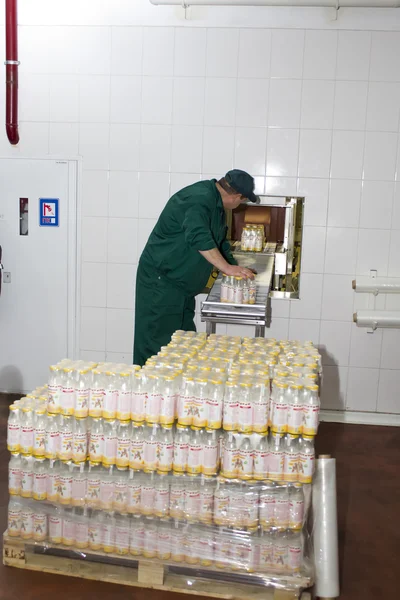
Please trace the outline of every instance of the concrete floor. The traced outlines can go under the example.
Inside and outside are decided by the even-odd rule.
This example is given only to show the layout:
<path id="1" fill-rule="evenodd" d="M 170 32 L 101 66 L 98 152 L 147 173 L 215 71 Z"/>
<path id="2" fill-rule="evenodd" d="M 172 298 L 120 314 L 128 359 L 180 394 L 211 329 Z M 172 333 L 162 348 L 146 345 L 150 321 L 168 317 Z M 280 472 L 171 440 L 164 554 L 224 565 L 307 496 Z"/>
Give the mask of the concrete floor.
<path id="1" fill-rule="evenodd" d="M 400 428 L 347 425 L 322 423 L 317 440 L 317 453 L 330 454 L 337 459 L 341 593 L 340 600 L 372 600 L 399 597 L 397 576 L 400 554 L 400 533 L 399 518 L 400 496 Z M 0 565 L 0 600 L 9 600 L 22 597 L 26 600 L 60 600 L 73 598 L 77 600 L 101 599 L 170 600 L 178 600 L 178 595 L 77 579 L 19 570 Z M 7 524 L 8 487 L 8 468 L 9 454 L 6 448 L 6 426 L 8 414 L 8 398 L 0 398 L 0 530 L 5 531 Z"/>

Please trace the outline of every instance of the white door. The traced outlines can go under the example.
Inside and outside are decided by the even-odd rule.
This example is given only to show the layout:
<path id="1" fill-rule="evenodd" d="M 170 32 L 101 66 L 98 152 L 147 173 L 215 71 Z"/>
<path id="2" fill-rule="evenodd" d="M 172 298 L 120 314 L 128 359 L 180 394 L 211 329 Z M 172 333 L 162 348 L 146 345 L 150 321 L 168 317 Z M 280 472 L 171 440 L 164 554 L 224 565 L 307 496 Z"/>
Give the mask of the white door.
<path id="1" fill-rule="evenodd" d="M 48 375 L 48 366 L 64 357 L 74 355 L 76 304 L 76 217 L 77 162 L 42 159 L 0 159 L 0 245 L 2 249 L 2 280 L 0 300 L 0 391 L 17 392 L 28 392 L 37 386 L 46 383 Z"/>

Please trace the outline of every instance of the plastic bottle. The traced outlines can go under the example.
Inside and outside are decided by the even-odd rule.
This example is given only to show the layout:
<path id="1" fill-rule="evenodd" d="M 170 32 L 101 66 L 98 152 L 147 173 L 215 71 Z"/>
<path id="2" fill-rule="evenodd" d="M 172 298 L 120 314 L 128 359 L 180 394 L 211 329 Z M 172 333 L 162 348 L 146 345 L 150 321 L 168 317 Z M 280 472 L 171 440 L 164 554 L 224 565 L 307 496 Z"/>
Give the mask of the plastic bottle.
<path id="1" fill-rule="evenodd" d="M 19 496 L 21 492 L 21 457 L 17 454 L 12 454 L 10 458 L 8 472 L 8 484 L 9 494 L 12 495 Z"/>
<path id="2" fill-rule="evenodd" d="M 194 393 L 192 405 L 192 425 L 196 427 L 205 427 L 208 422 L 208 408 L 209 384 L 207 379 L 203 378 L 196 378 L 194 385 Z"/>
<path id="3" fill-rule="evenodd" d="M 314 440 L 313 436 L 307 436 L 309 435 L 303 435 L 299 442 L 299 460 L 298 464 L 299 468 L 299 479 L 298 479 L 300 483 L 311 483 L 314 474 L 315 466 L 315 457 Z"/>
<path id="4" fill-rule="evenodd" d="M 92 511 L 89 521 L 89 529 L 88 533 L 89 539 L 89 545 L 90 549 L 95 550 L 100 550 L 102 546 L 102 532 L 101 511 Z"/>
<path id="5" fill-rule="evenodd" d="M 77 463 L 85 461 L 87 457 L 88 451 L 88 442 L 87 419 L 85 418 L 75 418 L 73 425 L 73 443 L 72 460 Z"/>
<path id="6" fill-rule="evenodd" d="M 254 457 L 253 476 L 255 480 L 264 480 L 268 478 L 269 468 L 269 444 L 267 435 L 263 435 L 260 439 L 257 446 L 254 450 Z"/>
<path id="7" fill-rule="evenodd" d="M 33 450 L 34 424 L 32 407 L 28 405 L 23 407 L 20 420 L 20 450 L 21 454 L 27 455 L 31 455 Z"/>
<path id="8" fill-rule="evenodd" d="M 237 430 L 242 433 L 251 433 L 253 429 L 253 410 L 252 387 L 251 383 L 246 381 L 239 384 L 239 396 L 238 409 L 237 426 Z"/>
<path id="9" fill-rule="evenodd" d="M 222 467 L 222 475 L 227 478 L 235 478 L 237 474 L 238 451 L 236 442 L 232 432 L 229 432 L 228 437 L 225 441 L 224 446 L 223 458 Z"/>
<path id="10" fill-rule="evenodd" d="M 288 433 L 297 435 L 301 433 L 303 428 L 303 386 L 297 383 L 289 385 L 288 391 L 290 392 L 287 396 L 287 431 Z"/>
<path id="11" fill-rule="evenodd" d="M 89 440 L 89 460 L 93 463 L 101 463 L 103 459 L 104 438 L 103 425 L 103 420 L 97 417 L 92 419 L 90 423 Z"/>
<path id="12" fill-rule="evenodd" d="M 21 456 L 21 497 L 26 498 L 31 498 L 33 491 L 33 458 L 29 456 Z"/>
<path id="13" fill-rule="evenodd" d="M 220 297 L 220 301 L 223 302 L 227 302 L 228 300 L 228 277 L 225 273 L 224 275 L 223 273 L 221 283 Z"/>
<path id="14" fill-rule="evenodd" d="M 177 381 L 175 375 L 164 375 L 161 379 L 162 388 L 161 389 L 160 412 L 159 422 L 163 425 L 171 425 L 174 423 L 175 415 L 175 407 L 177 400 L 177 388 L 176 390 Z"/>
<path id="15" fill-rule="evenodd" d="M 99 507 L 104 511 L 111 511 L 113 507 L 114 491 L 114 482 L 113 471 L 111 466 L 103 466 L 100 473 L 100 498 Z"/>
<path id="16" fill-rule="evenodd" d="M 17 405 L 11 404 L 9 408 L 10 410 L 7 427 L 7 449 L 12 453 L 18 453 L 20 450 L 20 412 Z"/>
<path id="17" fill-rule="evenodd" d="M 78 369 L 75 384 L 75 408 L 74 413 L 76 418 L 84 418 L 88 416 L 89 410 L 89 398 L 90 388 L 89 381 L 90 383 L 91 372 L 87 369 Z"/>
<path id="18" fill-rule="evenodd" d="M 113 505 L 113 510 L 124 514 L 127 510 L 128 497 L 128 493 L 129 469 L 122 469 L 117 467 L 113 473 L 114 484 Z"/>
<path id="19" fill-rule="evenodd" d="M 289 487 L 285 484 L 279 484 L 275 489 L 275 505 L 274 522 L 274 526 L 279 529 L 284 530 L 288 528 L 289 524 Z"/>
<path id="20" fill-rule="evenodd" d="M 144 476 L 142 480 L 141 493 L 141 511 L 142 515 L 149 516 L 154 515 L 155 493 L 155 473 L 149 473 Z"/>
<path id="21" fill-rule="evenodd" d="M 156 477 L 155 481 L 154 508 L 154 512 L 155 516 L 160 517 L 168 517 L 169 515 L 170 493 L 170 489 L 168 476 L 165 474 L 161 474 Z"/>
<path id="22" fill-rule="evenodd" d="M 104 466 L 108 466 L 116 464 L 117 444 L 117 432 L 116 421 L 112 419 L 103 419 L 103 434 L 104 438 L 103 451 L 103 455 L 102 462 Z"/>
<path id="23" fill-rule="evenodd" d="M 288 384 L 280 381 L 274 381 L 275 394 L 271 402 L 271 428 L 273 432 L 284 433 L 287 431 L 287 414 L 288 410 L 287 403 L 287 394 Z"/>
<path id="24" fill-rule="evenodd" d="M 75 402 L 76 373 L 76 372 L 70 367 L 63 368 L 62 385 L 60 397 L 60 410 L 61 414 L 67 416 L 71 416 L 74 414 Z"/>
<path id="25" fill-rule="evenodd" d="M 72 480 L 72 485 L 71 504 L 75 507 L 84 507 L 86 503 L 87 489 L 87 471 L 85 468 L 85 463 L 81 463 L 77 464 L 71 464 Z"/>
<path id="26" fill-rule="evenodd" d="M 129 421 L 119 421 L 117 427 L 117 447 L 116 462 L 116 466 L 122 468 L 127 468 L 129 465 L 130 450 L 132 430 L 131 429 L 131 425 Z"/>
<path id="27" fill-rule="evenodd" d="M 244 525 L 249 533 L 257 530 L 258 525 L 259 511 L 259 506 L 260 500 L 258 487 L 251 485 L 244 485 L 244 492 L 243 496 L 244 502 L 243 510 L 244 514 Z"/>
<path id="28" fill-rule="evenodd" d="M 60 400 L 62 385 L 62 371 L 60 365 L 53 365 L 49 367 L 48 391 L 47 412 L 51 414 L 58 414 L 60 411 Z"/>
<path id="29" fill-rule="evenodd" d="M 221 526 L 227 524 L 228 515 L 228 511 L 230 498 L 228 485 L 222 482 L 217 481 L 217 487 L 214 493 L 214 524 Z"/>
<path id="30" fill-rule="evenodd" d="M 159 427 L 157 424 L 153 424 L 153 425 L 146 427 L 144 437 L 144 449 L 143 451 L 144 469 L 145 472 L 151 472 L 157 470 L 158 458 L 157 454 L 158 450 L 158 431 Z"/>
<path id="31" fill-rule="evenodd" d="M 32 509 L 28 506 L 22 505 L 21 510 L 21 538 L 27 540 L 33 538 L 34 520 L 34 513 Z"/>
<path id="32" fill-rule="evenodd" d="M 185 472 L 187 468 L 188 448 L 189 434 L 188 430 L 185 426 L 177 424 L 174 437 L 173 460 L 173 468 L 174 472 L 180 473 Z"/>
<path id="33" fill-rule="evenodd" d="M 253 392 L 253 422 L 252 431 L 258 433 L 266 433 L 268 430 L 269 397 L 269 379 L 263 379 L 263 380 L 254 382 L 252 390 Z"/>
<path id="34" fill-rule="evenodd" d="M 216 475 L 218 470 L 218 445 L 217 432 L 213 429 L 206 429 L 203 435 L 203 447 L 202 470 L 202 474 L 209 476 Z"/>
<path id="35" fill-rule="evenodd" d="M 170 492 L 170 516 L 175 519 L 183 520 L 185 513 L 185 481 L 184 477 L 177 474 L 173 477 L 171 481 Z"/>
<path id="36" fill-rule="evenodd" d="M 276 492 L 277 487 L 272 484 L 267 484 L 263 486 L 260 492 L 260 507 L 259 518 L 260 524 L 265 531 L 275 526 L 275 514 Z"/>
<path id="37" fill-rule="evenodd" d="M 105 512 L 101 514 L 102 528 L 102 548 L 104 552 L 109 553 L 113 553 L 115 550 L 115 519 L 112 513 Z"/>
<path id="38" fill-rule="evenodd" d="M 130 444 L 129 467 L 136 470 L 142 470 L 144 467 L 144 429 L 142 425 L 138 425 L 134 423 L 132 429 L 131 440 Z"/>
<path id="39" fill-rule="evenodd" d="M 132 401 L 132 397 L 131 374 L 127 371 L 121 371 L 119 374 L 119 378 L 120 384 L 118 397 L 117 401 L 117 405 L 116 416 L 118 420 L 125 421 L 131 418 Z"/>
<path id="40" fill-rule="evenodd" d="M 134 516 L 131 521 L 130 526 L 130 554 L 134 556 L 138 556 L 142 555 L 143 551 L 144 539 L 144 526 L 142 518 L 138 516 Z"/>
<path id="41" fill-rule="evenodd" d="M 147 400 L 146 402 L 145 419 L 147 423 L 151 424 L 160 423 L 161 396 L 162 397 L 161 389 L 162 391 L 162 381 L 160 377 L 156 375 L 149 375 L 149 386 Z"/>
<path id="42" fill-rule="evenodd" d="M 172 470 L 173 460 L 173 453 L 174 447 L 172 430 L 172 426 L 165 426 L 160 428 L 158 433 L 157 448 L 157 468 L 158 472 L 164 473 L 168 472 Z"/>
<path id="43" fill-rule="evenodd" d="M 190 522 L 194 522 L 198 520 L 200 509 L 200 480 L 196 477 L 188 478 L 185 485 L 185 518 Z"/>
<path id="44" fill-rule="evenodd" d="M 200 498 L 199 519 L 201 523 L 211 524 L 213 519 L 214 495 L 214 487 L 213 482 L 206 478 L 202 478 L 200 485 Z"/>
<path id="45" fill-rule="evenodd" d="M 244 437 L 241 442 L 238 453 L 237 468 L 237 475 L 239 479 L 246 480 L 251 480 L 253 477 L 253 468 L 254 456 L 250 438 L 248 437 Z"/>
<path id="46" fill-rule="evenodd" d="M 48 529 L 49 541 L 53 544 L 62 544 L 62 529 L 63 525 L 62 518 L 62 510 L 57 507 L 52 507 L 51 511 L 48 517 Z"/>
<path id="47" fill-rule="evenodd" d="M 47 501 L 53 503 L 58 503 L 59 499 L 59 465 L 58 461 L 53 460 L 49 460 L 48 463 L 46 485 L 46 491 Z"/>
<path id="48" fill-rule="evenodd" d="M 46 421 L 45 442 L 45 457 L 48 459 L 56 459 L 59 453 L 59 426 L 58 417 L 54 414 L 49 414 Z"/>
<path id="49" fill-rule="evenodd" d="M 73 452 L 73 418 L 69 416 L 65 416 L 61 415 L 59 418 L 59 449 L 58 458 L 64 461 L 71 460 Z"/>
<path id="50" fill-rule="evenodd" d="M 60 504 L 64 505 L 68 505 L 72 504 L 72 472 L 70 468 L 70 463 L 68 462 L 61 461 L 59 468 L 59 496 L 58 500 Z"/>
<path id="51" fill-rule="evenodd" d="M 188 446 L 187 469 L 187 473 L 193 475 L 197 475 L 202 472 L 203 458 L 203 438 L 201 429 L 194 429 L 189 433 Z"/>
<path id="52" fill-rule="evenodd" d="M 132 380 L 132 392 L 131 415 L 132 420 L 139 423 L 144 422 L 146 413 L 147 395 L 147 386 L 143 371 L 138 371 L 133 374 L 131 378 Z"/>
<path id="53" fill-rule="evenodd" d="M 89 394 L 89 404 L 88 413 L 90 417 L 97 418 L 101 417 L 103 412 L 103 403 L 105 391 L 104 386 L 104 374 L 98 369 L 94 369 L 92 372 L 92 379 Z"/>
<path id="54" fill-rule="evenodd" d="M 179 563 L 184 561 L 184 545 L 185 539 L 184 526 L 177 521 L 173 521 L 170 532 L 171 546 L 171 559 L 175 562 Z"/>
<path id="55" fill-rule="evenodd" d="M 320 407 L 320 401 L 318 395 L 318 385 L 307 385 L 304 391 L 305 393 L 303 397 L 303 424 L 302 431 L 304 435 L 316 435 L 318 430 Z"/>
<path id="56" fill-rule="evenodd" d="M 273 569 L 279 572 L 285 572 L 288 568 L 288 542 L 286 534 L 278 532 L 274 537 L 273 563 Z"/>
<path id="57" fill-rule="evenodd" d="M 283 481 L 294 482 L 298 480 L 299 472 L 299 443 L 297 435 L 287 434 L 285 439 L 284 450 L 284 460 Z"/>
<path id="58" fill-rule="evenodd" d="M 41 501 L 46 500 L 47 494 L 47 468 L 46 459 L 40 458 L 35 458 L 33 466 L 33 499 Z"/>
<path id="59" fill-rule="evenodd" d="M 222 380 L 218 378 L 210 379 L 209 390 L 207 401 L 207 427 L 210 429 L 220 429 L 222 425 L 223 400 L 224 396 L 224 385 Z"/>
<path id="60" fill-rule="evenodd" d="M 243 304 L 249 304 L 250 294 L 250 290 L 249 281 L 248 279 L 244 279 L 243 284 Z"/>
<path id="61" fill-rule="evenodd" d="M 141 488 L 142 482 L 141 477 L 141 473 L 137 473 L 131 470 L 130 469 L 129 476 L 128 485 L 127 510 L 128 514 L 140 514 L 141 494 Z"/>
<path id="62" fill-rule="evenodd" d="M 279 433 L 271 432 L 269 443 L 269 479 L 276 481 L 280 481 L 283 479 L 284 461 L 284 441 L 283 434 Z"/>
<path id="63" fill-rule="evenodd" d="M 43 542 L 47 537 L 47 529 L 48 525 L 46 512 L 40 508 L 40 505 L 37 505 L 34 510 L 33 519 L 33 539 L 37 542 Z"/>
<path id="64" fill-rule="evenodd" d="M 296 484 L 290 487 L 289 492 L 289 528 L 293 530 L 300 530 L 303 526 L 305 503 L 303 488 L 302 484 Z"/>
<path id="65" fill-rule="evenodd" d="M 181 425 L 192 425 L 192 409 L 194 393 L 194 378 L 185 374 L 184 374 L 182 378 L 182 384 L 178 400 L 178 411 L 177 409 L 178 423 Z"/>
<path id="66" fill-rule="evenodd" d="M 13 498 L 11 498 L 9 502 L 8 509 L 8 527 L 7 534 L 12 537 L 19 537 L 21 533 L 21 513 L 22 507 L 21 503 Z"/>
<path id="67" fill-rule="evenodd" d="M 103 400 L 103 408 L 102 415 L 104 419 L 110 420 L 115 419 L 117 410 L 118 396 L 119 396 L 118 383 L 116 374 L 112 371 L 105 371 L 105 388 Z"/>
<path id="68" fill-rule="evenodd" d="M 294 532 L 289 534 L 287 538 L 288 556 L 287 568 L 290 573 L 295 574 L 300 572 L 302 566 L 303 560 L 302 535 L 298 532 Z"/>
<path id="69" fill-rule="evenodd" d="M 143 552 L 143 556 L 146 558 L 155 558 L 157 553 L 157 527 L 153 517 L 147 517 L 144 521 L 144 529 Z"/>
<path id="70" fill-rule="evenodd" d="M 271 532 L 263 532 L 260 538 L 260 559 L 259 563 L 261 572 L 270 572 L 274 565 L 274 534 Z"/>
<path id="71" fill-rule="evenodd" d="M 223 406 L 223 426 L 224 430 L 228 431 L 232 431 L 236 430 L 237 426 L 238 418 L 238 405 L 239 389 L 236 383 L 232 381 L 227 381 L 225 387 L 225 392 Z"/>
<path id="72" fill-rule="evenodd" d="M 85 509 L 81 507 L 76 507 L 73 512 L 73 516 L 75 523 L 75 544 L 77 549 L 82 550 L 88 548 L 89 544 L 89 520 Z"/>
<path id="73" fill-rule="evenodd" d="M 129 518 L 125 515 L 117 514 L 115 518 L 115 550 L 117 554 L 122 555 L 126 555 L 129 553 L 130 525 Z"/>
<path id="74" fill-rule="evenodd" d="M 89 469 L 87 479 L 87 505 L 92 508 L 98 508 L 100 505 L 100 487 L 101 481 L 100 479 L 102 467 L 97 463 L 93 463 L 89 462 Z"/>
<path id="75" fill-rule="evenodd" d="M 243 278 L 241 277 L 235 277 L 235 281 L 234 294 L 233 302 L 236 304 L 243 304 Z"/>

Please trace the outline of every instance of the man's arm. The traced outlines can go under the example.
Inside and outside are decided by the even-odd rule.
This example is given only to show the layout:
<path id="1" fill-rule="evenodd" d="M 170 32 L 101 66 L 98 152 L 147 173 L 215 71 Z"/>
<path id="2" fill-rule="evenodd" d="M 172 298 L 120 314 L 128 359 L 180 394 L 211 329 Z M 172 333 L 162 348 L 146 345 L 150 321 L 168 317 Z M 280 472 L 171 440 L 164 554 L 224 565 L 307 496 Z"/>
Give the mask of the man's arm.
<path id="1" fill-rule="evenodd" d="M 225 259 L 217 248 L 212 249 L 203 251 L 199 250 L 200 253 L 206 260 L 220 271 L 228 275 L 247 278 L 254 279 L 254 275 L 252 271 L 244 267 L 229 264 Z"/>
<path id="2" fill-rule="evenodd" d="M 226 239 L 225 239 L 221 246 L 221 253 L 225 258 L 229 264 L 233 265 L 237 265 L 238 264 L 236 260 L 234 258 L 231 253 L 231 247 L 230 242 Z"/>

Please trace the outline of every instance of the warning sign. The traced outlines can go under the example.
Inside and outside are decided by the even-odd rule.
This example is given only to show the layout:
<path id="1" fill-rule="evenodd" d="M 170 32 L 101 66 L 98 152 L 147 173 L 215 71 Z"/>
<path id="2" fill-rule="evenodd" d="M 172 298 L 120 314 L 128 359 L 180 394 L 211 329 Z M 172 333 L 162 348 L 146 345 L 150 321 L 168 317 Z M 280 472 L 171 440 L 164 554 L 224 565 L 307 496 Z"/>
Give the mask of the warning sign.
<path id="1" fill-rule="evenodd" d="M 39 222 L 40 226 L 45 227 L 59 227 L 59 199 L 47 199 L 39 198 L 40 210 L 40 217 Z"/>

